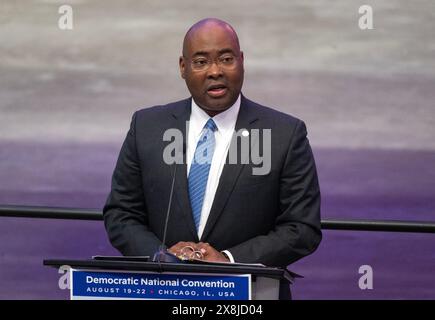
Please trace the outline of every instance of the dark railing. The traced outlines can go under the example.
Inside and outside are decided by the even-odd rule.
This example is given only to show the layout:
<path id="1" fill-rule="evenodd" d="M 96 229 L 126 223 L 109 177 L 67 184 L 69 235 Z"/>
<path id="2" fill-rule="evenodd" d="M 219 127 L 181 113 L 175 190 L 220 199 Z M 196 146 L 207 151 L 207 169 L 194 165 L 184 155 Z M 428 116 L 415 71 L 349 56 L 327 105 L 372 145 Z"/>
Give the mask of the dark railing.
<path id="1" fill-rule="evenodd" d="M 327 230 L 342 230 L 365 231 L 403 232 L 428 233 L 435 233 L 435 222 L 411 221 L 385 220 L 369 220 L 347 219 L 322 219 L 321 224 L 322 229 Z M 0 206 L 0 216 L 7 217 L 38 218 L 61 219 L 88 220 L 102 220 L 102 213 L 98 210 L 75 209 L 69 208 L 41 207 L 24 206 Z"/>
<path id="2" fill-rule="evenodd" d="M 0 206 L 0 216 L 10 217 L 33 218 L 63 219 L 84 220 L 102 220 L 102 212 L 98 210 L 65 208 L 49 207 L 20 206 Z"/>

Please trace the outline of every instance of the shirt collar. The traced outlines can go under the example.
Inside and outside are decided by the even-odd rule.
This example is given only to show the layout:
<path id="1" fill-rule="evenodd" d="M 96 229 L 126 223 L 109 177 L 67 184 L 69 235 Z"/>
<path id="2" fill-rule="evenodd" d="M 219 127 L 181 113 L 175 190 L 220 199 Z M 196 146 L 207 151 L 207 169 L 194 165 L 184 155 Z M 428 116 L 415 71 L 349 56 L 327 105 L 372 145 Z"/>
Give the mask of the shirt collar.
<path id="1" fill-rule="evenodd" d="M 224 111 L 218 114 L 212 118 L 216 125 L 220 134 L 224 134 L 233 133 L 237 119 L 238 114 L 240 109 L 241 99 L 240 93 L 235 103 L 231 107 Z M 190 120 L 190 124 L 192 132 L 196 138 L 201 134 L 203 128 L 210 117 L 207 113 L 196 104 L 192 97 L 192 104 Z"/>

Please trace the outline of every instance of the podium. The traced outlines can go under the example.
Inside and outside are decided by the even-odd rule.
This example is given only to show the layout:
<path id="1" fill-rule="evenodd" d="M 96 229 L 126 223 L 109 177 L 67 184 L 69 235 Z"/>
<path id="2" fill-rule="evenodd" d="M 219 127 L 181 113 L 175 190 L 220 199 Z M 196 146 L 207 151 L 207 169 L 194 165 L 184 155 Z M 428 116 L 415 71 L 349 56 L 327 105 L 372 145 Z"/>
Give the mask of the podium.
<path id="1" fill-rule="evenodd" d="M 294 279 L 300 276 L 285 269 L 261 266 L 249 264 L 211 263 L 206 262 L 168 263 L 161 263 L 136 260 L 132 257 L 115 258 L 98 260 L 94 259 L 84 260 L 45 259 L 43 263 L 47 266 L 58 268 L 62 267 L 69 270 L 71 299 L 156 299 L 205 300 L 277 300 L 279 296 L 280 281 L 293 283 Z"/>

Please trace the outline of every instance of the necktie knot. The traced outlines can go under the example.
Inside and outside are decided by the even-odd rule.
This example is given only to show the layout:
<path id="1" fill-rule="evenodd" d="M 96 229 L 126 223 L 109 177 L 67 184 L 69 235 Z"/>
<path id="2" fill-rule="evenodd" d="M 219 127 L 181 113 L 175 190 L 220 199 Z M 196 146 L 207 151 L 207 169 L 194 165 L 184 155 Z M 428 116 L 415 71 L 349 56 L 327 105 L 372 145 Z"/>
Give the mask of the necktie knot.
<path id="1" fill-rule="evenodd" d="M 217 131 L 218 128 L 217 127 L 215 123 L 211 117 L 207 122 L 204 127 L 204 129 L 208 129 L 212 131 L 213 132 Z"/>

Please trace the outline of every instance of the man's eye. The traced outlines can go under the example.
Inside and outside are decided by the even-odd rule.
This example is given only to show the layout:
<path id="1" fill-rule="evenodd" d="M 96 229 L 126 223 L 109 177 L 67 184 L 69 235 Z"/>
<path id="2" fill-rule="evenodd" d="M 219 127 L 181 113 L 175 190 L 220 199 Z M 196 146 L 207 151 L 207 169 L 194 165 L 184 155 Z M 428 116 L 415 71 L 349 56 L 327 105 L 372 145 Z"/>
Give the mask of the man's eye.
<path id="1" fill-rule="evenodd" d="M 221 61 L 224 63 L 229 63 L 233 62 L 234 58 L 233 56 L 228 56 L 221 58 Z"/>
<path id="2" fill-rule="evenodd" d="M 207 60 L 197 60 L 193 61 L 194 64 L 199 66 L 207 64 Z"/>

